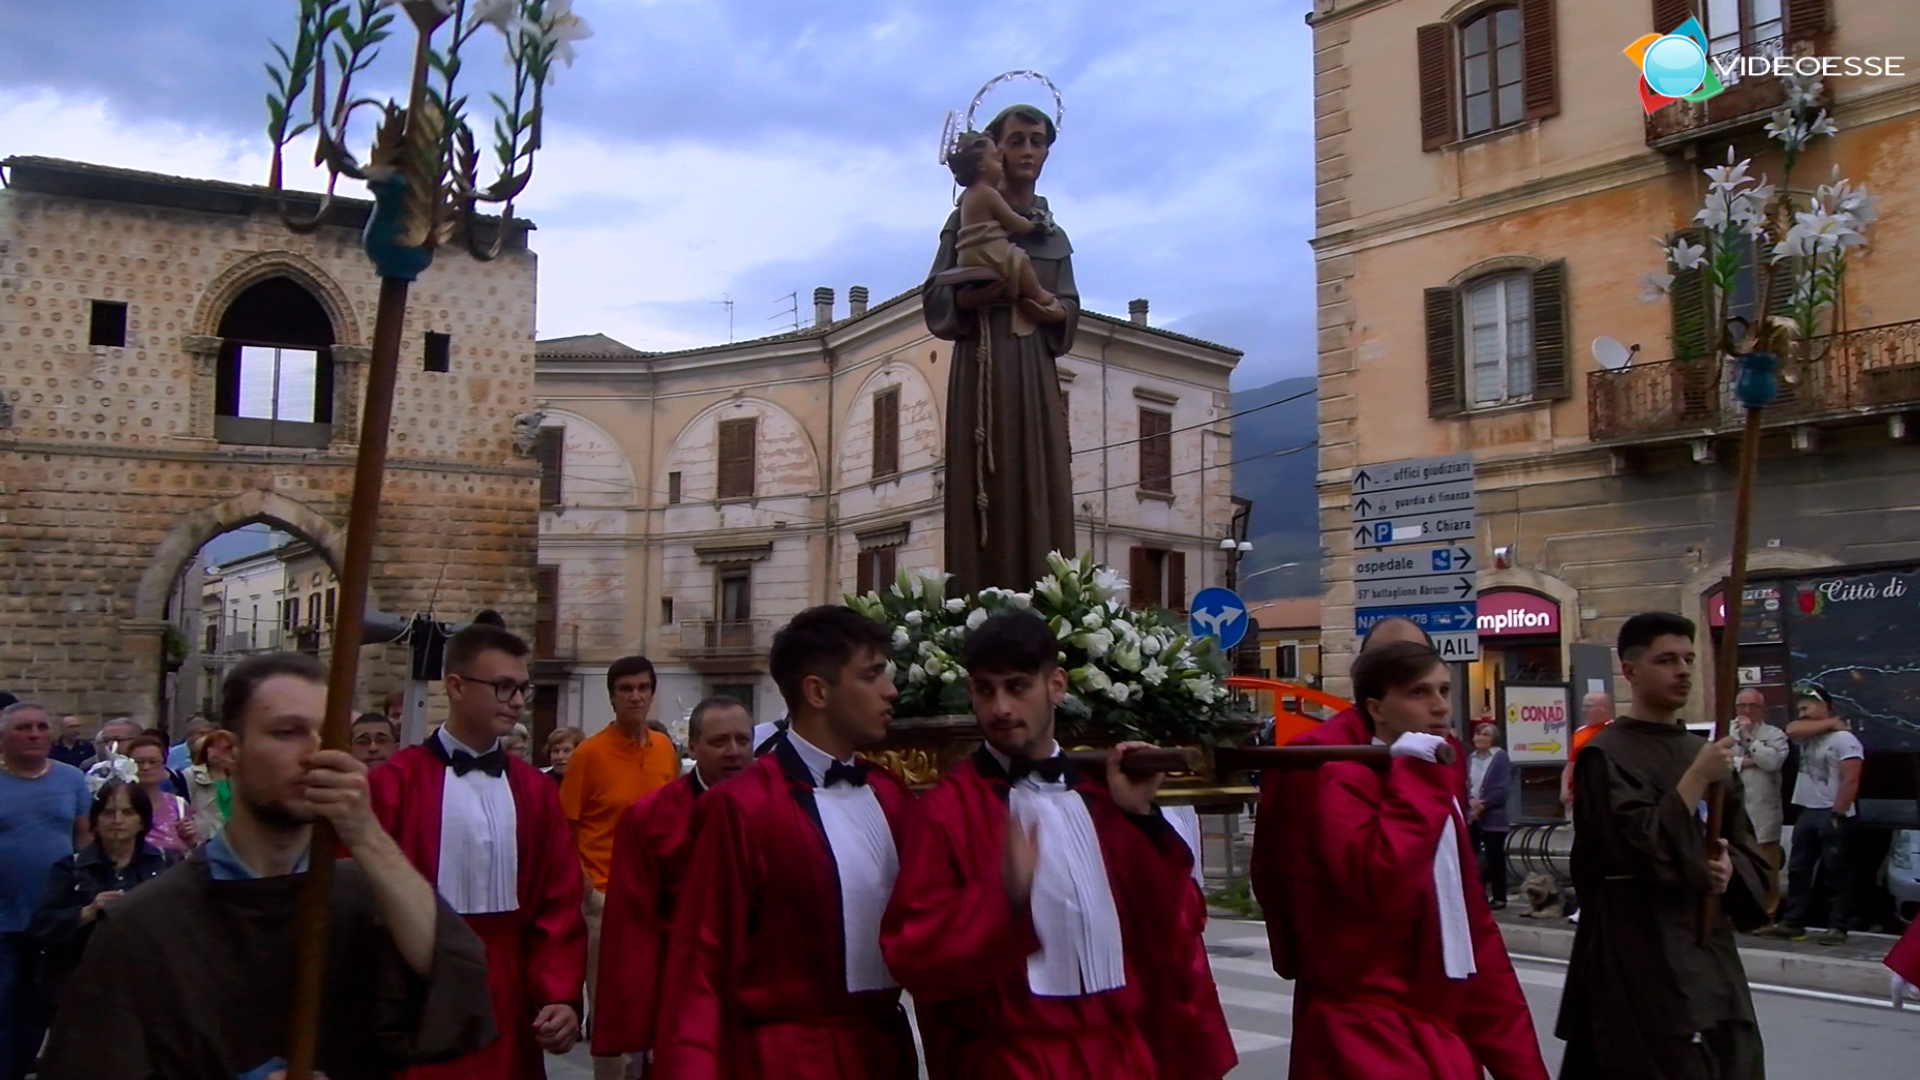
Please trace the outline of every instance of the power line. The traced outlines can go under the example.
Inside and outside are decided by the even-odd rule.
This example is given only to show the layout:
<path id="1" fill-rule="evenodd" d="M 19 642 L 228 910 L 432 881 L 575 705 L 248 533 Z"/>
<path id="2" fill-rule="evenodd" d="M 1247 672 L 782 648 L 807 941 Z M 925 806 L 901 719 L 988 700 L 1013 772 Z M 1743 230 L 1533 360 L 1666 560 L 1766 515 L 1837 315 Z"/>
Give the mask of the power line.
<path id="1" fill-rule="evenodd" d="M 1314 439 L 1297 445 L 1233 460 L 1226 462 L 1202 466 L 1169 475 L 1166 479 L 1170 480 L 1214 469 L 1230 468 L 1238 464 L 1291 455 L 1318 446 L 1318 440 Z M 1142 485 L 1138 479 L 1128 482 L 1083 492 L 1075 492 L 1075 496 L 1097 494 L 1127 488 L 1137 488 Z"/>
<path id="2" fill-rule="evenodd" d="M 1310 396 L 1318 392 L 1316 387 L 1265 404 L 1200 423 L 1181 428 L 1176 428 L 1160 434 L 1070 451 L 1074 455 L 1134 445 L 1145 441 L 1150 438 L 1157 438 L 1207 427 L 1225 421 L 1248 415 Z"/>

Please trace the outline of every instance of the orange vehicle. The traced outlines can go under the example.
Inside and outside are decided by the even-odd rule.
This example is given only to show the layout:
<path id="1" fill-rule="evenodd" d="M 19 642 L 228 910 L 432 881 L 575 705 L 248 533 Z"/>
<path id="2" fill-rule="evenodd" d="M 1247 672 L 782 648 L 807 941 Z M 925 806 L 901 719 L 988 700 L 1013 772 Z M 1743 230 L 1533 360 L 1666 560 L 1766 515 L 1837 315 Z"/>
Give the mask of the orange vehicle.
<path id="1" fill-rule="evenodd" d="M 1303 684 L 1251 676 L 1233 676 L 1226 681 L 1229 688 L 1254 694 L 1261 714 L 1275 717 L 1273 745 L 1285 745 L 1294 738 L 1312 729 L 1329 717 L 1350 707 L 1350 701 Z"/>

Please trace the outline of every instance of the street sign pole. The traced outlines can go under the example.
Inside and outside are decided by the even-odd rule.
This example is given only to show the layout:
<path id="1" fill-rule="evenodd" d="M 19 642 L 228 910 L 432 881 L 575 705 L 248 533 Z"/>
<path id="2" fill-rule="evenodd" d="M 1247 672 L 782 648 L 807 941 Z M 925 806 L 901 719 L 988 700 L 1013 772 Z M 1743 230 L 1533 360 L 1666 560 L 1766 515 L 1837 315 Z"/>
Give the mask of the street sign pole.
<path id="1" fill-rule="evenodd" d="M 1386 618 L 1406 618 L 1425 629 L 1443 658 L 1455 663 L 1479 659 L 1477 592 L 1477 514 L 1474 461 L 1471 453 L 1359 466 L 1353 472 L 1349 505 L 1353 515 L 1355 631 L 1363 635 L 1372 625 Z"/>

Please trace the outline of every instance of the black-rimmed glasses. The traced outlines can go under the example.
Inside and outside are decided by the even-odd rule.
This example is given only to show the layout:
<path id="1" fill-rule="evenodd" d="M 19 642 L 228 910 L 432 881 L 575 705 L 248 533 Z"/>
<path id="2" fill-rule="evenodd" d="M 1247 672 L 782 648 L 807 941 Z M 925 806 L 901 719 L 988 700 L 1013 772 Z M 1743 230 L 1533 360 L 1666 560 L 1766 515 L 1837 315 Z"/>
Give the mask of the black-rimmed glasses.
<path id="1" fill-rule="evenodd" d="M 509 679 L 483 680 L 463 675 L 458 675 L 465 682 L 492 687 L 498 703 L 506 704 L 517 698 L 530 699 L 535 687 L 532 682 L 519 682 Z"/>

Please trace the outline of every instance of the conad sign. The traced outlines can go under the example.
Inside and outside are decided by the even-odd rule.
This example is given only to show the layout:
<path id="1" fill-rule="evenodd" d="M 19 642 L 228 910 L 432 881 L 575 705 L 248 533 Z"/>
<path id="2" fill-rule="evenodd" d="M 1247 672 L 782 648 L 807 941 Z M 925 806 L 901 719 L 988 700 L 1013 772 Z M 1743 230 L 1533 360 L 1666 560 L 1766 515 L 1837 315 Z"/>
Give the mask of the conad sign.
<path id="1" fill-rule="evenodd" d="M 1556 635 L 1560 632 L 1560 610 L 1557 602 L 1532 593 L 1513 590 L 1492 590 L 1479 593 L 1477 624 L 1480 637 Z"/>

